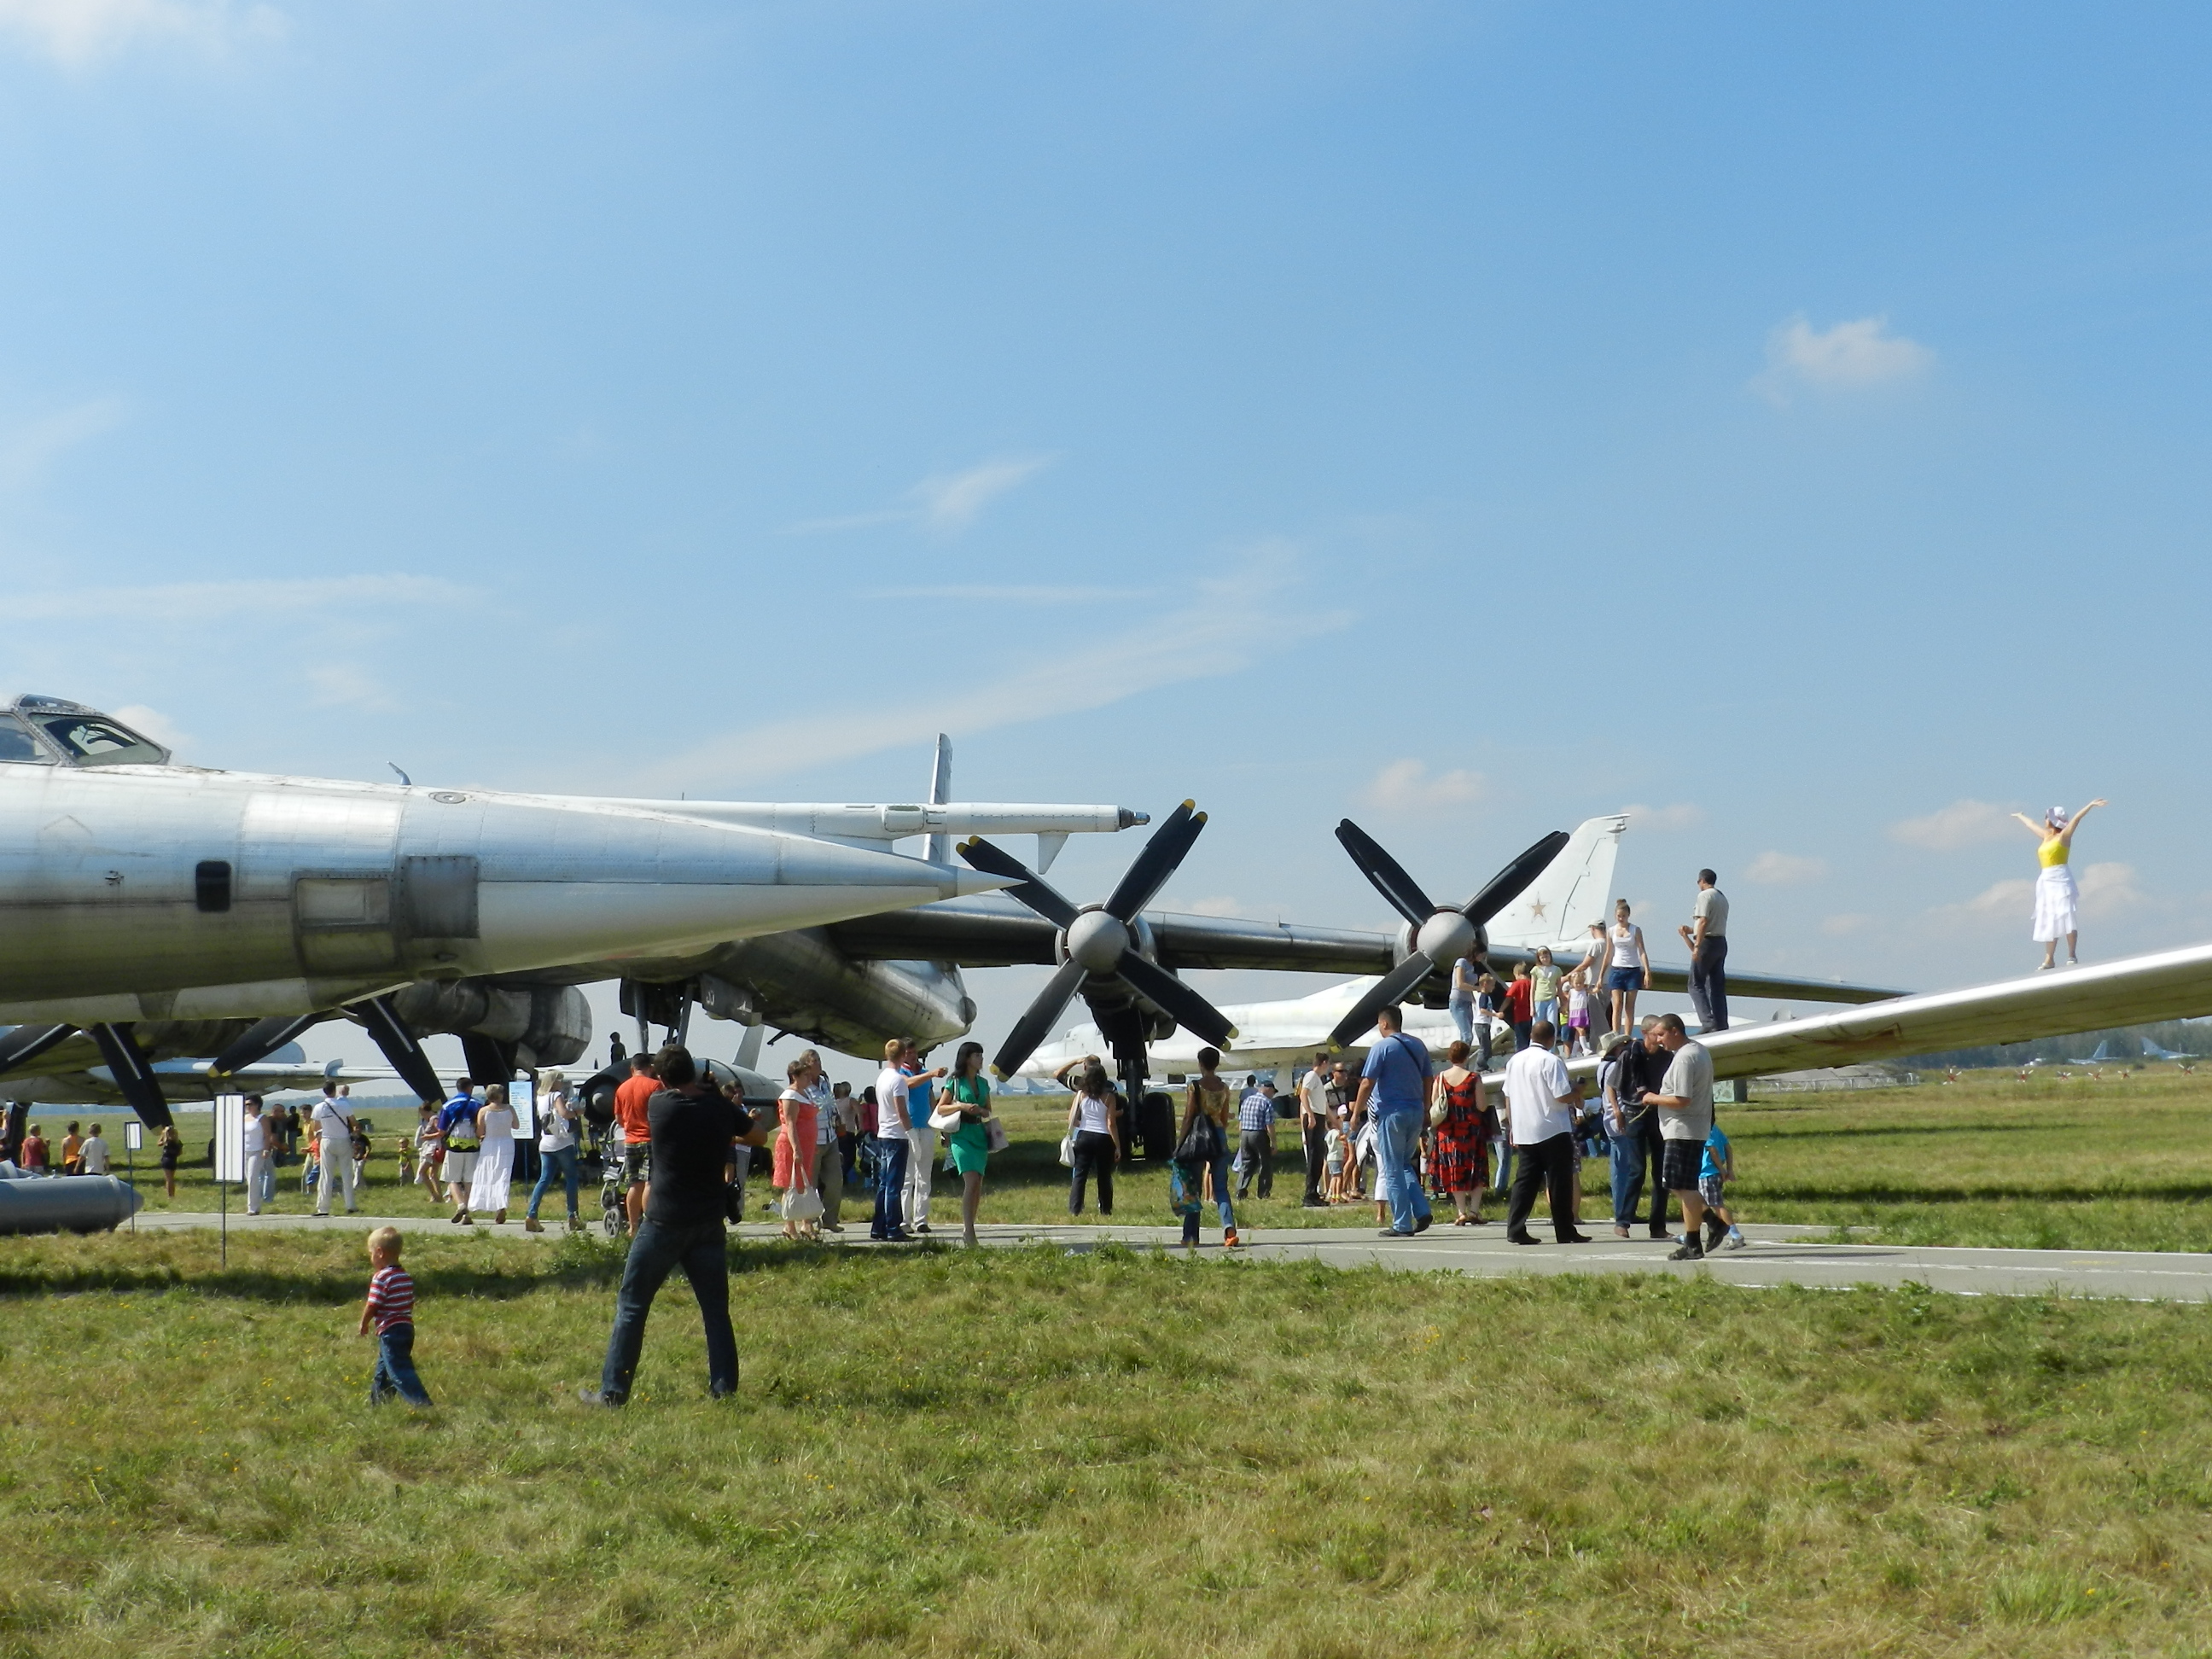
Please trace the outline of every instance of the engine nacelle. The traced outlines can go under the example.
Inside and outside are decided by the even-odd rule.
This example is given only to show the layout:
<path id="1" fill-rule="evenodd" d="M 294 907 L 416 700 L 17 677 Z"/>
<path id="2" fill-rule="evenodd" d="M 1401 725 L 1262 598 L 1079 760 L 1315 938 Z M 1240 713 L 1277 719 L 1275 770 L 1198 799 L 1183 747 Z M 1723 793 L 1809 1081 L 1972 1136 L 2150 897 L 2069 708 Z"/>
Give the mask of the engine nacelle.
<path id="1" fill-rule="evenodd" d="M 418 1036 L 433 1034 L 478 1035 L 516 1045 L 518 1064 L 526 1068 L 570 1064 L 583 1056 L 593 1030 L 588 1000 L 579 988 L 532 985 L 507 986 L 482 978 L 447 981 L 419 981 L 394 994 L 392 1000 L 399 1018 Z"/>

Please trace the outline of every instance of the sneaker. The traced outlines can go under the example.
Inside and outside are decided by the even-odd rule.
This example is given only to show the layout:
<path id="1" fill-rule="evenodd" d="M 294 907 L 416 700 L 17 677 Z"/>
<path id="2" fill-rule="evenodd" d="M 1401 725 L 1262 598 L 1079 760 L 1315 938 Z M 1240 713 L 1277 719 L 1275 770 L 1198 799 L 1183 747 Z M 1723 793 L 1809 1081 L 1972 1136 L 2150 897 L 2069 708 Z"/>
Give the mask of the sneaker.
<path id="1" fill-rule="evenodd" d="M 1617 1225 L 1613 1229 L 1615 1237 L 1622 1239 L 1628 1239 L 1632 1236 L 1631 1228 Z"/>
<path id="2" fill-rule="evenodd" d="M 927 1236 L 930 1234 L 931 1231 L 929 1224 L 925 1222 L 915 1224 L 911 1231 L 912 1236 Z"/>
<path id="3" fill-rule="evenodd" d="M 595 1388 L 584 1388 L 578 1390 L 577 1397 L 580 1404 L 590 1407 L 619 1408 L 624 1402 L 623 1396 L 608 1395 Z"/>
<path id="4" fill-rule="evenodd" d="M 1701 1244 L 1694 1237 L 1685 1241 L 1668 1255 L 1667 1259 L 1670 1261 L 1691 1261 L 1702 1260 L 1705 1253 Z"/>
<path id="5" fill-rule="evenodd" d="M 1747 1247 L 1748 1242 L 1746 1237 L 1738 1232 L 1730 1233 L 1721 1248 L 1728 1252 L 1740 1250 Z"/>
<path id="6" fill-rule="evenodd" d="M 1239 1237 L 1236 1229 L 1232 1228 L 1225 1231 L 1222 1248 L 1228 1249 L 1241 1248 Z"/>
<path id="7" fill-rule="evenodd" d="M 1425 1215 L 1417 1219 L 1413 1231 L 1417 1234 L 1429 1230 L 1432 1224 L 1432 1216 Z"/>
<path id="8" fill-rule="evenodd" d="M 1378 1237 L 1391 1239 L 1406 1239 L 1415 1236 L 1410 1232 L 1402 1232 L 1392 1228 L 1379 1229 Z"/>
<path id="9" fill-rule="evenodd" d="M 1729 1233 L 1728 1224 L 1709 1216 L 1705 1224 L 1704 1247 L 1708 1252 L 1717 1249 L 1720 1243 Z"/>

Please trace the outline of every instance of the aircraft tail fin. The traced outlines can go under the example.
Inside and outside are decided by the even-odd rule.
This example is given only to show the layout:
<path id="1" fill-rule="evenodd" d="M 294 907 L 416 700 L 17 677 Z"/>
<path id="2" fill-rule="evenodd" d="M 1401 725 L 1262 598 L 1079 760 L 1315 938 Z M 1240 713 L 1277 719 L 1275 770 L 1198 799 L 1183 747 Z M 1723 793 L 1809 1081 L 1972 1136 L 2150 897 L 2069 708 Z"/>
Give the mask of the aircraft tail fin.
<path id="1" fill-rule="evenodd" d="M 1567 845 L 1507 909 L 1492 921 L 1487 930 L 1492 944 L 1527 949 L 1566 943 L 1580 947 L 1589 923 L 1604 921 L 1620 837 L 1629 821 L 1625 815 L 1607 815 L 1586 820 L 1573 831 Z"/>
<path id="2" fill-rule="evenodd" d="M 928 799 L 930 805 L 943 805 L 951 802 L 951 746 L 949 735 L 939 732 L 936 741 Z M 925 856 L 930 862 L 950 865 L 954 862 L 952 836 L 949 832 L 929 835 L 926 840 Z"/>

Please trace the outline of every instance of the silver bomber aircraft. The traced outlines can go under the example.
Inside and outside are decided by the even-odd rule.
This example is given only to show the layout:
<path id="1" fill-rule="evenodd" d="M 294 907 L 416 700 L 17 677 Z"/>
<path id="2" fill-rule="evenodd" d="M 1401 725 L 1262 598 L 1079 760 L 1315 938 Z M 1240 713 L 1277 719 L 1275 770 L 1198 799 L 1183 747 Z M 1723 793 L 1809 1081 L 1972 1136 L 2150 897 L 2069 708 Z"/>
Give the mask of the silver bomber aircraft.
<path id="1" fill-rule="evenodd" d="M 900 837 L 990 833 L 1054 837 L 1130 828 L 1144 815 L 1099 805 L 755 804 L 619 800 L 267 775 L 179 766 L 166 749 L 99 711 L 52 697 L 22 696 L 0 712 L 0 915 L 9 945 L 0 969 L 0 1082 L 81 1032 L 91 1038 L 128 1102 L 152 1124 L 168 1121 L 155 1065 L 162 1055 L 209 1055 L 223 1073 L 262 1060 L 315 1021 L 338 1012 L 363 1024 L 410 1086 L 429 1099 L 443 1094 L 416 1038 L 442 1030 L 493 1044 L 509 1069 L 524 1047 L 534 1060 L 565 1064 L 589 1041 L 588 1012 L 572 988 L 502 982 L 568 963 L 661 960 L 740 940 L 1005 887 L 1009 879 L 889 850 Z"/>

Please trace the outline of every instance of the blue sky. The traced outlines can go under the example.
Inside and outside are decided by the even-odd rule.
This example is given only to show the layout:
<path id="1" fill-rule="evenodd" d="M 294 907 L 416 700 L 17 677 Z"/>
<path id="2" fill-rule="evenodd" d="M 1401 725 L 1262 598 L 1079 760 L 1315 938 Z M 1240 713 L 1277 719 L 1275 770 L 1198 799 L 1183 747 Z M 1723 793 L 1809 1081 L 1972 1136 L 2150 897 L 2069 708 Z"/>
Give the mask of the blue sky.
<path id="1" fill-rule="evenodd" d="M 2027 837 L 1994 809 L 2113 798 L 2081 837 L 2093 956 L 2212 936 L 2190 712 L 2203 703 L 2211 112 L 2200 82 L 2212 19 L 2196 9 L 1141 4 L 470 5 L 0 0 L 0 548 L 14 605 L 0 680 L 140 712 L 204 764 L 534 787 L 862 799 L 911 793 L 940 726 L 954 732 L 963 794 L 1205 804 L 1215 816 L 1169 902 L 1331 923 L 1380 920 L 1328 830 L 1351 812 L 1443 894 L 1463 894 L 1543 830 L 1636 805 L 1618 884 L 1668 921 L 1707 861 L 1735 897 L 1738 963 L 1938 987 L 2027 966 Z M 1059 873 L 1091 897 L 1135 848 L 1074 846 Z M 986 1032 L 1012 1019 L 1029 978 L 985 976 Z"/>

